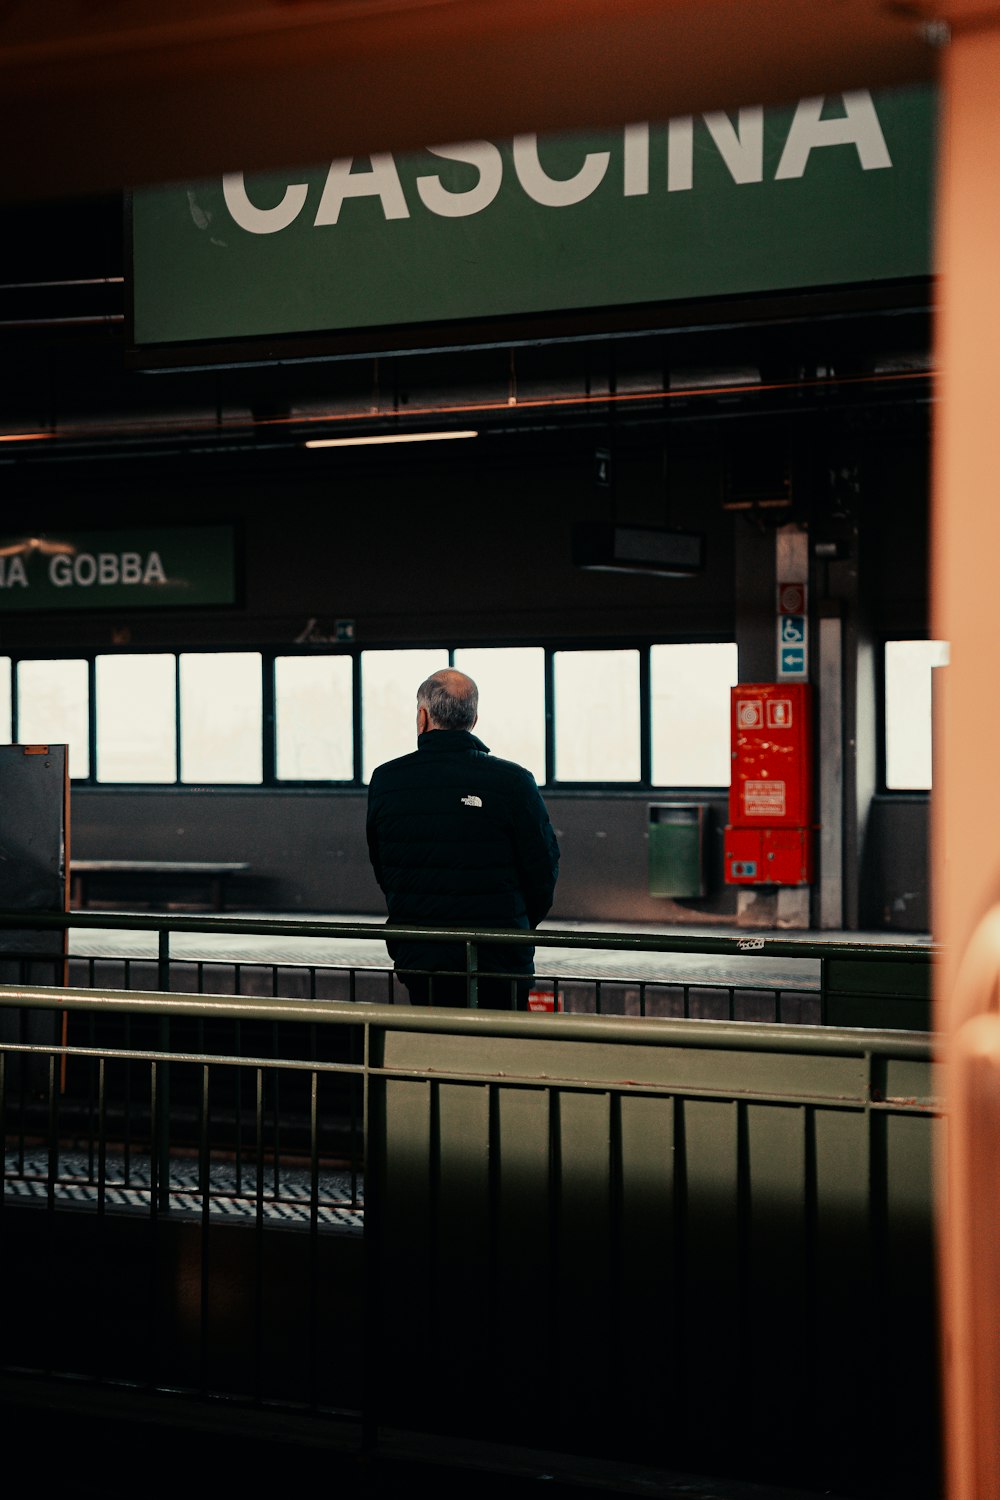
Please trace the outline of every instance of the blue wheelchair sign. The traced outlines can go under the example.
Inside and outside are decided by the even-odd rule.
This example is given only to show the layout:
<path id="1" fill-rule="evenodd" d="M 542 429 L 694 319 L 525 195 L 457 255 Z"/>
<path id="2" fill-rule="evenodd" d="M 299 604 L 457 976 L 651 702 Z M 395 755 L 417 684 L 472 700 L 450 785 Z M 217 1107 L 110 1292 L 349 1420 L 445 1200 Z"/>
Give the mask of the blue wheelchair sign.
<path id="1" fill-rule="evenodd" d="M 807 616 L 790 614 L 778 616 L 778 678 L 805 678 L 807 670 L 807 635 L 808 629 Z"/>

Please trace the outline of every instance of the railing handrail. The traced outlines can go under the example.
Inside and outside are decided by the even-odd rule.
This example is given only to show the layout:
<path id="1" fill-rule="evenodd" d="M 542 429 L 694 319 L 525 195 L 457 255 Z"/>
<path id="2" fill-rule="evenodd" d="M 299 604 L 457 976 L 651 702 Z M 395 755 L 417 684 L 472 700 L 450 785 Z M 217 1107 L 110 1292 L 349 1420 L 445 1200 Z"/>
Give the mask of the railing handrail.
<path id="1" fill-rule="evenodd" d="M 825 959 L 843 957 L 881 962 L 930 963 L 941 956 L 942 947 L 931 941 L 921 943 L 853 941 L 849 939 L 807 939 L 752 932 L 728 935 L 617 932 L 545 928 L 529 930 L 444 926 L 406 926 L 377 921 L 353 923 L 331 918 L 262 918 L 239 916 L 186 916 L 173 913 L 91 912 L 0 912 L 0 929 L 31 931 L 106 929 L 149 932 L 224 933 L 288 937 L 422 941 L 558 948 L 598 949 L 611 952 L 652 952 L 781 957 Z"/>
<path id="2" fill-rule="evenodd" d="M 359 1025 L 398 1030 L 514 1037 L 518 1036 L 633 1043 L 805 1053 L 832 1051 L 841 1055 L 883 1055 L 931 1060 L 935 1054 L 935 1037 L 925 1032 L 899 1030 L 889 1033 L 862 1027 L 820 1027 L 773 1023 L 555 1013 L 551 1014 L 427 1007 L 414 1008 L 375 1003 L 126 990 L 0 985 L 0 1007 L 77 1011 L 111 1011 L 166 1016 Z M 60 1050 L 46 1043 L 44 1051 Z"/>

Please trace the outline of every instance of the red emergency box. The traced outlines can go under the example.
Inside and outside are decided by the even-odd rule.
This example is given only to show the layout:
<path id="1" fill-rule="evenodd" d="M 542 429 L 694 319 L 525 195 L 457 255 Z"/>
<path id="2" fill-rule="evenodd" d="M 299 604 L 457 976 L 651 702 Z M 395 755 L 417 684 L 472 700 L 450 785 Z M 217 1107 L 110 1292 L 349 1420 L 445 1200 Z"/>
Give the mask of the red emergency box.
<path id="1" fill-rule="evenodd" d="M 799 885 L 812 883 L 812 846 L 811 829 L 766 829 L 734 828 L 730 826 L 726 829 L 725 850 L 725 878 L 727 883 L 748 885 L 761 884 Z"/>
<path id="2" fill-rule="evenodd" d="M 731 689 L 732 775 L 725 843 L 725 882 L 732 884 L 765 884 L 798 885 L 812 883 L 812 787 L 811 700 L 809 683 L 740 683 Z"/>

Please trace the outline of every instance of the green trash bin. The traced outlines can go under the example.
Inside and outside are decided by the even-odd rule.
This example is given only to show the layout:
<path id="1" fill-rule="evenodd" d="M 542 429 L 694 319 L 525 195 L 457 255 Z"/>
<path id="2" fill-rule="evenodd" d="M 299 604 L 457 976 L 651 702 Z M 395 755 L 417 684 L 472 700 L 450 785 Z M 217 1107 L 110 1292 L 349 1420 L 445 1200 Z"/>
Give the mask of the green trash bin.
<path id="1" fill-rule="evenodd" d="M 694 897 L 705 895 L 704 840 L 707 804 L 692 802 L 666 802 L 650 804 L 648 824 L 648 854 L 649 894 L 653 896 Z"/>

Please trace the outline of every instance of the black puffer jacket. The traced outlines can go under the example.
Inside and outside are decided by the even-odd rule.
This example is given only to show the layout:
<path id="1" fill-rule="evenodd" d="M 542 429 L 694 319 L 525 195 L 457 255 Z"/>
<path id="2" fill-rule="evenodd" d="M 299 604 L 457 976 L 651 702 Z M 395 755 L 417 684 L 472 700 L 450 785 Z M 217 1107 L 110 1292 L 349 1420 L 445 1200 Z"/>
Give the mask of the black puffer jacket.
<path id="1" fill-rule="evenodd" d="M 534 928 L 551 907 L 558 870 L 559 846 L 533 775 L 519 765 L 489 755 L 488 747 L 468 731 L 430 730 L 419 736 L 416 751 L 375 768 L 369 787 L 367 833 L 370 856 L 376 878 L 386 897 L 390 924 Z M 398 969 L 466 971 L 465 945 L 389 941 L 388 949 Z M 527 946 L 484 948 L 479 957 L 480 970 L 526 974 L 533 972 L 533 949 Z"/>

